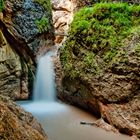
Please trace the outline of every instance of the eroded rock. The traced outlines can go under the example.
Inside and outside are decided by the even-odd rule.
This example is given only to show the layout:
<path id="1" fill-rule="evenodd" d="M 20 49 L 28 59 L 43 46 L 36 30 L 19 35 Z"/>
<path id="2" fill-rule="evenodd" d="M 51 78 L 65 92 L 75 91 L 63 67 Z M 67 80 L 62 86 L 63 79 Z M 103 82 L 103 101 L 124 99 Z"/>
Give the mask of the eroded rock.
<path id="1" fill-rule="evenodd" d="M 93 5 L 93 1 L 91 0 L 63 0 L 59 1 L 61 0 L 52 0 L 53 19 L 53 22 L 55 30 L 55 37 L 56 35 L 55 42 L 56 44 L 61 46 L 62 44 L 65 40 L 68 34 L 69 27 L 73 19 L 74 15 L 74 13 L 80 9 L 81 8 L 85 6 L 91 6 L 92 3 Z"/>
<path id="2" fill-rule="evenodd" d="M 138 22 L 130 21 L 132 24 L 128 24 L 128 26 L 125 24 L 118 24 L 112 16 L 115 12 L 108 12 L 108 4 L 97 5 L 100 7 L 88 8 L 84 8 L 78 13 L 76 15 L 70 29 L 69 36 L 66 41 L 64 46 L 61 50 L 60 56 L 62 64 L 63 71 L 62 76 L 62 87 L 59 91 L 58 95 L 61 99 L 89 110 L 101 117 L 112 125 L 116 127 L 121 131 L 131 135 L 136 134 L 139 138 L 139 132 L 140 128 L 138 123 L 139 119 L 138 111 L 139 106 L 138 101 L 139 103 L 140 83 L 140 37 L 139 26 Z M 122 37 L 120 32 L 127 28 L 131 25 L 131 31 L 126 34 Z M 135 21 L 137 21 L 140 19 L 134 13 L 131 17 L 136 16 Z M 100 15 L 100 10 L 103 10 L 105 14 Z M 120 28 L 119 32 L 118 29 L 115 32 L 115 26 Z M 126 3 L 118 6 L 127 6 L 129 7 Z M 114 44 L 109 41 L 115 40 Z M 137 14 L 140 15 L 140 8 Z M 99 8 L 104 5 L 106 5 L 105 7 Z M 124 11 L 120 7 L 118 9 Z M 126 18 L 124 14 L 122 18 Z M 106 18 L 110 18 L 108 22 Z M 113 6 L 117 6 L 117 2 L 116 5 Z M 133 7 L 131 10 L 133 11 Z"/>
<path id="3" fill-rule="evenodd" d="M 39 48 L 46 47 L 47 47 L 49 41 L 53 40 L 53 32 L 51 14 L 50 7 L 46 7 L 43 0 L 41 4 L 39 1 L 35 0 L 28 0 L 22 1 L 24 0 L 20 0 L 18 1 L 6 1 L 5 4 L 5 14 L 3 20 L 3 21 L 8 29 L 16 39 L 20 42 L 20 40 L 27 44 L 30 49 L 32 53 L 36 55 L 39 51 Z M 50 1 L 46 2 L 49 3 L 49 2 Z"/>
<path id="4" fill-rule="evenodd" d="M 0 96 L 0 132 L 0 139 L 3 140 L 39 140 L 46 140 L 48 139 L 41 126 L 37 121 L 30 113 L 26 112 L 20 107 L 15 103 L 9 100 L 9 98 L 7 98 Z"/>
<path id="5" fill-rule="evenodd" d="M 0 14 L 0 71 L 0 75 L 1 79 L 0 84 L 1 85 L 0 89 L 0 93 L 8 96 L 14 99 L 26 99 L 31 97 L 32 89 L 34 78 L 36 63 L 37 58 L 44 53 L 52 46 L 54 38 L 53 32 L 52 21 L 52 17 L 50 9 L 49 1 L 46 3 L 35 0 L 20 0 L 16 1 L 12 0 L 6 0 L 4 3 L 4 10 Z"/>

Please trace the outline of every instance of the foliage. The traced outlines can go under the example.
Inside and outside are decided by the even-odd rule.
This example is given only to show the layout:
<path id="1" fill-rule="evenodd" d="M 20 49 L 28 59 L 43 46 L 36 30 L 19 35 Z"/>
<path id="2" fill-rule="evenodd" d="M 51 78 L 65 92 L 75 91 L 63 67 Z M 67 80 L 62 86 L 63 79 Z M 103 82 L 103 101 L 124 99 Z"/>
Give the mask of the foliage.
<path id="1" fill-rule="evenodd" d="M 40 20 L 36 20 L 36 24 L 40 33 L 45 32 L 47 32 L 50 28 L 49 20 L 45 17 L 43 16 Z"/>
<path id="2" fill-rule="evenodd" d="M 2 12 L 4 8 L 4 1 L 2 0 L 0 0 L 0 12 Z"/>
<path id="3" fill-rule="evenodd" d="M 126 3 L 98 3 L 91 7 L 85 7 L 75 14 L 74 19 L 71 25 L 69 33 L 69 37 L 66 42 L 63 49 L 61 51 L 61 57 L 60 57 L 64 70 L 67 75 L 71 75 L 71 71 L 74 69 L 77 69 L 77 72 L 81 74 L 81 73 L 86 74 L 87 72 L 93 74 L 98 74 L 100 73 L 96 71 L 101 71 L 104 67 L 104 65 L 107 66 L 111 65 L 115 60 L 121 59 L 121 55 L 123 60 L 125 54 L 125 52 L 120 53 L 119 51 L 121 51 L 124 46 L 124 44 L 123 40 L 124 40 L 131 34 L 132 30 L 138 26 L 139 26 L 140 20 L 140 5 L 129 5 Z M 97 56 L 101 58 L 102 58 L 103 62 L 101 66 L 99 61 L 98 63 L 97 61 Z M 71 65 L 71 69 L 67 69 L 67 64 Z M 79 67 L 79 62 L 81 62 Z"/>
<path id="4" fill-rule="evenodd" d="M 44 8 L 50 12 L 51 10 L 51 4 L 50 0 L 33 0 L 43 6 Z"/>
<path id="5" fill-rule="evenodd" d="M 135 47 L 135 51 L 136 55 L 138 55 L 139 58 L 140 56 L 140 44 L 139 44 Z"/>

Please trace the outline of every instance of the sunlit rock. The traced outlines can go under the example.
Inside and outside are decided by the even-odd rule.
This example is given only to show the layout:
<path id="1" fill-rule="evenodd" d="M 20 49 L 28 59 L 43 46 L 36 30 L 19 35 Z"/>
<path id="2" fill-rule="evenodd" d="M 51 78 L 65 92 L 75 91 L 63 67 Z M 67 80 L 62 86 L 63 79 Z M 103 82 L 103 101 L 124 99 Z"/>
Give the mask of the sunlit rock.
<path id="1" fill-rule="evenodd" d="M 9 98 L 7 98 L 0 96 L 0 132 L 0 139 L 3 140 L 39 140 L 46 140 L 48 139 L 41 126 L 37 121 L 30 113 L 26 112 L 20 107 L 16 104 L 9 100 Z"/>
<path id="2" fill-rule="evenodd" d="M 0 78 L 1 76 L 0 85 L 0 93 L 10 97 L 13 99 L 26 99 L 31 97 L 33 83 L 35 75 L 36 60 L 38 56 L 43 54 L 52 46 L 54 38 L 53 31 L 51 9 L 50 1 L 48 1 L 44 5 L 44 1 L 31 0 L 5 0 L 4 3 L 4 7 L 0 14 L 0 55 Z"/>

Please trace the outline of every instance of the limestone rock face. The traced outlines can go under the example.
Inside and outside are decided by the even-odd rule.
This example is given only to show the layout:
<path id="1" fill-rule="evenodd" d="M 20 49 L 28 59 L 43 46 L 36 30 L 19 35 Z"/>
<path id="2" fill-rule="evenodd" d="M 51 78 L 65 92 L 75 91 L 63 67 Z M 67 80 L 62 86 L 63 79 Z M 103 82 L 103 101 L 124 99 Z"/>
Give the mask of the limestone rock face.
<path id="1" fill-rule="evenodd" d="M 65 40 L 68 34 L 69 27 L 71 22 L 72 22 L 74 15 L 74 13 L 80 9 L 81 8 L 85 6 L 91 6 L 92 3 L 93 5 L 93 1 L 91 0 L 60 0 L 62 1 L 58 0 L 52 0 L 52 4 L 53 18 L 53 22 L 55 30 L 55 36 L 56 34 L 55 42 L 56 44 L 61 46 L 62 44 Z"/>
<path id="2" fill-rule="evenodd" d="M 22 71 L 22 67 L 20 62 L 20 58 L 16 52 L 12 49 L 10 45 L 7 41 L 2 32 L 2 30 L 0 30 L 0 45 L 1 43 L 0 50 L 0 82 L 0 94 L 4 94 L 4 92 L 7 96 L 14 97 L 18 97 L 21 89 L 20 90 L 21 86 L 20 84 L 21 80 L 20 79 Z"/>
<path id="3" fill-rule="evenodd" d="M 37 121 L 30 113 L 26 112 L 20 107 L 16 104 L 8 99 L 4 97 L 0 96 L 0 132 L 0 139 L 3 140 L 39 140 L 46 140 L 48 139 L 41 126 Z"/>
<path id="4" fill-rule="evenodd" d="M 115 19 L 104 20 L 104 18 L 110 17 L 109 14 L 114 14 L 115 12 L 109 13 L 105 10 L 109 9 L 106 7 L 104 10 L 105 16 L 104 14 L 100 16 L 100 5 L 94 8 L 92 13 L 92 8 L 85 8 L 80 11 L 74 19 L 75 22 L 72 23 L 69 35 L 64 45 L 64 48 L 61 49 L 60 57 L 62 64 L 63 73 L 62 74 L 62 89 L 59 85 L 59 92 L 58 96 L 63 100 L 67 101 L 72 104 L 74 104 L 89 110 L 105 120 L 117 128 L 121 131 L 131 135 L 135 134 L 139 137 L 139 133 L 140 129 L 139 124 L 140 119 L 139 108 L 139 104 L 140 100 L 139 96 L 140 92 L 140 37 L 139 26 L 138 22 L 135 22 L 135 25 L 130 29 L 134 29 L 130 32 L 128 31 L 126 35 L 121 36 L 121 33 L 113 36 L 109 36 L 112 30 L 114 30 L 114 23 Z M 124 27 L 121 23 L 121 30 L 113 32 L 113 33 L 119 33 L 119 31 L 123 31 L 123 26 L 126 30 L 127 27 L 125 23 Z M 121 38 L 121 39 L 116 46 L 109 41 L 115 39 L 115 43 Z M 135 21 L 140 19 L 136 16 Z M 140 8 L 137 13 L 140 14 Z M 126 3 L 125 7 L 126 6 L 130 7 Z M 109 22 L 112 20 L 112 23 Z M 93 14 L 95 11 L 95 15 Z M 88 15 L 86 18 L 86 14 Z M 111 19 L 113 16 L 111 15 Z M 92 21 L 90 24 L 90 20 Z M 115 26 L 117 26 L 116 22 Z"/>
<path id="5" fill-rule="evenodd" d="M 7 0 L 5 3 L 5 16 L 3 17 L 3 21 L 6 26 L 12 35 L 19 41 L 23 41 L 28 46 L 31 51 L 30 53 L 36 54 L 39 52 L 39 48 L 42 47 L 47 47 L 48 43 L 48 41 L 52 41 L 53 39 L 53 35 L 52 20 L 51 13 L 49 5 L 50 1 L 46 2 L 44 1 L 40 2 L 37 0 L 21 0 L 15 1 L 11 0 Z M 49 38 L 50 40 L 47 39 Z"/>
<path id="6" fill-rule="evenodd" d="M 49 1 L 40 3 L 40 1 L 34 0 L 14 0 L 6 0 L 4 3 L 4 10 L 0 14 L 0 93 L 10 97 L 13 99 L 27 99 L 31 95 L 34 78 L 37 56 L 44 54 L 47 50 L 53 43 L 54 38 L 53 33 L 52 21 L 52 17 L 50 9 Z"/>
<path id="7" fill-rule="evenodd" d="M 70 23 L 72 22 L 74 10 L 75 10 L 76 4 L 73 0 L 52 0 L 53 16 L 53 22 L 55 30 L 56 36 L 55 42 L 57 45 L 62 43 L 64 41 L 68 31 Z"/>

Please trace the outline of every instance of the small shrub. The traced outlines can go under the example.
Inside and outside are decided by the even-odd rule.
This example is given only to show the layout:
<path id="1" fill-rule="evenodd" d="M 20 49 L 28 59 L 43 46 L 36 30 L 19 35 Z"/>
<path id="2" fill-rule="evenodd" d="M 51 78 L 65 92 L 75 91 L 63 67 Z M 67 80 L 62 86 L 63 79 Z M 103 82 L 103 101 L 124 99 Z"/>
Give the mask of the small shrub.
<path id="1" fill-rule="evenodd" d="M 82 73 L 99 74 L 98 70 L 101 71 L 104 69 L 104 66 L 110 66 L 116 60 L 117 61 L 125 58 L 125 62 L 126 61 L 127 61 L 126 57 L 125 57 L 126 53 L 122 51 L 123 53 L 118 52 L 122 50 L 123 50 L 124 46 L 124 42 L 123 42 L 127 37 L 131 35 L 133 29 L 138 27 L 140 22 L 140 5 L 129 5 L 126 3 L 122 3 L 118 2 L 114 3 L 109 3 L 105 2 L 107 3 L 97 3 L 92 7 L 86 7 L 82 9 L 75 14 L 74 19 L 70 27 L 69 36 L 69 37 L 64 45 L 63 51 L 62 49 L 60 57 L 65 73 L 66 71 L 70 73 L 74 69 L 72 68 L 77 68 L 78 73 Z M 71 70 L 67 71 L 66 63 L 67 64 L 71 62 Z M 101 61 L 96 61 L 97 55 Z M 139 52 L 139 46 L 137 50 L 136 48 L 136 52 Z M 82 65 L 78 65 L 79 62 Z M 67 55 L 64 54 L 67 52 Z M 76 76 L 79 74 L 75 74 Z M 64 58 L 65 55 L 65 59 Z"/>
<path id="2" fill-rule="evenodd" d="M 0 0 L 0 12 L 2 12 L 4 8 L 4 1 L 2 0 Z"/>
<path id="3" fill-rule="evenodd" d="M 51 9 L 51 4 L 50 0 L 33 0 L 43 6 L 45 9 L 46 10 L 48 10 L 50 12 L 52 8 Z"/>
<path id="4" fill-rule="evenodd" d="M 46 17 L 42 17 L 40 20 L 36 20 L 36 24 L 40 33 L 45 32 L 47 32 L 50 28 L 49 21 Z"/>

